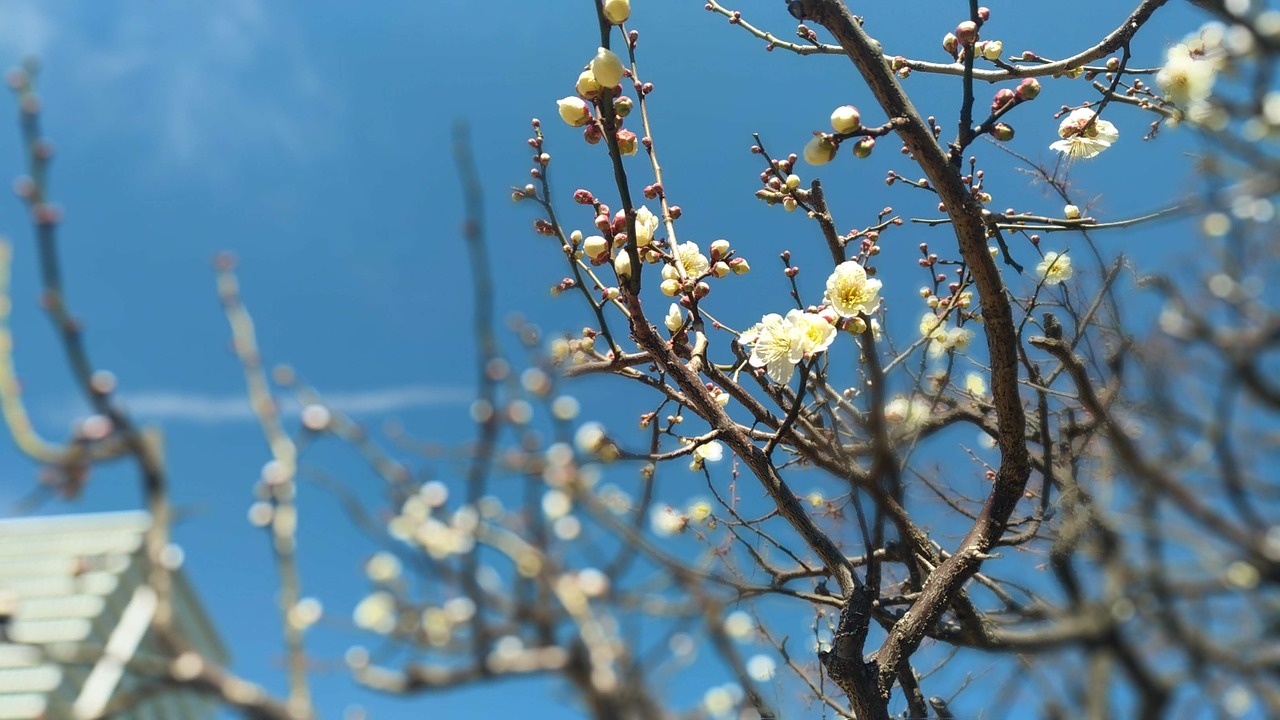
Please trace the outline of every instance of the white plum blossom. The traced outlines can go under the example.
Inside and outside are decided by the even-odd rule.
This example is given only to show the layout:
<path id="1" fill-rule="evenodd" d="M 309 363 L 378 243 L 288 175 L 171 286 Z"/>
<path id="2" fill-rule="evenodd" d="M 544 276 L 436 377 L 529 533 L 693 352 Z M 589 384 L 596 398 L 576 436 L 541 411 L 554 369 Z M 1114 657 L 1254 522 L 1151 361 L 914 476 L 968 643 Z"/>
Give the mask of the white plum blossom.
<path id="1" fill-rule="evenodd" d="M 919 327 L 922 336 L 930 342 L 929 351 L 930 355 L 937 356 L 942 354 L 949 350 L 965 351 L 974 336 L 974 332 L 967 328 L 954 326 L 943 317 L 936 316 L 931 312 L 923 314 Z"/>
<path id="2" fill-rule="evenodd" d="M 1155 77 L 1156 83 L 1161 89 L 1166 99 L 1180 105 L 1202 102 L 1209 97 L 1217 75 L 1217 63 L 1197 55 L 1185 44 L 1178 44 L 1168 48 L 1165 64 Z"/>
<path id="3" fill-rule="evenodd" d="M 886 421 L 895 425 L 901 425 L 908 429 L 913 429 L 929 417 L 931 413 L 931 407 L 928 401 L 918 396 L 913 396 L 909 399 L 902 396 L 898 396 L 885 405 L 884 411 Z"/>
<path id="4" fill-rule="evenodd" d="M 793 375 L 795 367 L 804 357 L 804 330 L 774 312 L 763 317 L 760 323 L 744 333 L 740 339 L 743 344 L 749 344 L 753 346 L 749 362 L 752 367 L 765 367 L 770 378 L 779 383 L 788 383 Z"/>
<path id="5" fill-rule="evenodd" d="M 645 206 L 641 206 L 636 212 L 635 221 L 637 246 L 644 247 L 651 243 L 658 228 L 661 220 Z"/>
<path id="6" fill-rule="evenodd" d="M 856 317 L 861 313 L 869 315 L 875 312 L 879 302 L 878 294 L 883 284 L 877 279 L 868 277 L 864 268 L 856 261 L 847 261 L 838 265 L 828 279 L 826 285 L 825 301 L 841 318 Z"/>
<path id="7" fill-rule="evenodd" d="M 723 459 L 724 451 L 723 445 L 720 442 L 712 440 L 699 445 L 692 451 L 695 457 L 707 462 L 718 462 Z"/>
<path id="8" fill-rule="evenodd" d="M 1051 144 L 1049 148 L 1062 153 L 1071 159 L 1088 159 L 1096 156 L 1108 148 L 1118 140 L 1119 134 L 1115 126 L 1107 120 L 1095 119 L 1096 112 L 1087 108 L 1081 108 L 1073 111 L 1061 122 L 1058 133 L 1062 139 Z"/>
<path id="9" fill-rule="evenodd" d="M 789 311 L 786 320 L 801 330 L 801 344 L 803 353 L 807 357 L 827 350 L 836 336 L 836 329 L 829 319 L 819 314 L 806 312 L 796 309 Z"/>
<path id="10" fill-rule="evenodd" d="M 686 278 L 695 279 L 705 274 L 710 269 L 710 263 L 707 257 L 701 253 L 697 244 L 689 242 L 679 244 L 678 260 L 683 268 Z M 667 264 L 662 271 L 662 277 L 667 280 L 679 280 L 679 272 L 673 264 Z"/>
<path id="11" fill-rule="evenodd" d="M 1046 285 L 1057 285 L 1073 277 L 1073 271 L 1068 254 L 1049 251 L 1045 253 L 1043 259 L 1036 268 L 1037 274 Z"/>
<path id="12" fill-rule="evenodd" d="M 667 537 L 681 532 L 687 527 L 687 518 L 668 506 L 654 505 L 650 512 L 650 526 L 655 535 L 662 537 Z"/>

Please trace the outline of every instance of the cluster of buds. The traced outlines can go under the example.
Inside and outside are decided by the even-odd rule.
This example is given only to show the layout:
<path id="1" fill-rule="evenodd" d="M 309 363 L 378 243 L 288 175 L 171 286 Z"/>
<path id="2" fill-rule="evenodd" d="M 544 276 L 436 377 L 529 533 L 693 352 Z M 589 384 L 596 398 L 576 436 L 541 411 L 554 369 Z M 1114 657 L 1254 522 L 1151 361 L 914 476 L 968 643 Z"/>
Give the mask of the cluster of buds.
<path id="1" fill-rule="evenodd" d="M 621 128 L 622 122 L 634 109 L 634 101 L 621 94 L 621 80 L 629 74 L 621 59 L 609 49 L 601 47 L 575 82 L 575 95 L 560 99 L 557 103 L 560 116 L 569 126 L 583 128 L 584 140 L 589 144 L 597 144 L 603 140 L 605 132 L 599 116 L 606 114 L 606 109 L 611 109 L 617 127 L 615 138 L 622 155 L 633 155 L 638 151 L 640 140 L 634 132 Z M 605 16 L 615 24 L 620 24 L 629 16 L 630 8 L 628 0 L 613 0 L 605 4 Z"/>
<path id="2" fill-rule="evenodd" d="M 1002 43 L 995 41 L 984 42 L 980 40 L 980 27 L 990 18 L 990 9 L 985 7 L 979 7 L 976 21 L 972 20 L 966 20 L 959 23 L 953 32 L 945 34 L 942 41 L 942 49 L 957 61 L 963 61 L 967 55 L 969 48 L 973 49 L 974 57 L 982 57 L 992 61 L 1000 59 L 1003 50 Z"/>
<path id="3" fill-rule="evenodd" d="M 991 118 L 988 123 L 1006 114 L 1019 104 L 1033 100 L 1039 95 L 1041 88 L 1040 83 L 1034 78 L 1024 78 L 1015 89 L 1001 88 L 994 94 L 991 104 Z M 1013 127 L 1003 122 L 988 125 L 991 136 L 998 141 L 1006 142 L 1013 139 L 1015 133 Z"/>

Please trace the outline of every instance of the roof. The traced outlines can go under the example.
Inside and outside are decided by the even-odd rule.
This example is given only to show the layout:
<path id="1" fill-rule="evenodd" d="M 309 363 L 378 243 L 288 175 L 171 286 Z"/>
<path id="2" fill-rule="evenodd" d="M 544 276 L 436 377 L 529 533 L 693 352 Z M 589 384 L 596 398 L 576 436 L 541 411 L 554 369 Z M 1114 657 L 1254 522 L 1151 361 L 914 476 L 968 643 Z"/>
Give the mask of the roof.
<path id="1" fill-rule="evenodd" d="M 148 513 L 135 511 L 0 520 L 0 610 L 9 610 L 12 620 L 0 631 L 0 720 L 75 717 L 74 705 L 95 706 L 139 683 L 124 664 L 132 657 L 148 652 L 150 621 L 156 598 L 144 582 L 149 563 L 143 550 L 144 535 L 151 522 Z M 223 665 L 227 659 L 226 651 L 181 571 L 173 572 L 174 619 L 179 629 L 204 656 Z M 200 718 L 208 715 L 206 698 L 170 693 L 147 702 L 158 706 L 161 717 Z"/>

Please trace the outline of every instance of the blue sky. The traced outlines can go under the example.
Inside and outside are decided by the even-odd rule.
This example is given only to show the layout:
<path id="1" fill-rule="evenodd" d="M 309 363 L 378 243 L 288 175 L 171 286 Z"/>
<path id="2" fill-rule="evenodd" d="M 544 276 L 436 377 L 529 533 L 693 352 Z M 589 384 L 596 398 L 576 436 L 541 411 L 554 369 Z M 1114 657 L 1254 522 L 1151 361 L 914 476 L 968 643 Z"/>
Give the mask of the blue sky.
<path id="1" fill-rule="evenodd" d="M 518 309 L 550 331 L 579 329 L 588 318 L 578 302 L 550 300 L 547 289 L 564 275 L 556 249 L 531 233 L 532 209 L 509 202 L 509 186 L 527 182 L 529 117 L 545 119 L 556 187 L 566 200 L 576 186 L 605 190 L 602 149 L 588 147 L 557 119 L 554 100 L 565 95 L 598 42 L 590 2 L 464 3 L 213 0 L 175 5 L 128 0 L 115 3 L 9 2 L 0 7 L 0 62 L 13 64 L 30 52 L 41 57 L 45 129 L 57 148 L 52 193 L 66 211 L 61 237 L 71 309 L 83 318 L 94 363 L 117 374 L 124 397 L 142 420 L 165 427 L 175 502 L 193 513 L 175 532 L 187 552 L 189 573 L 236 657 L 236 669 L 279 692 L 283 687 L 267 546 L 244 518 L 266 449 L 249 415 L 208 264 L 215 251 L 239 256 L 241 284 L 268 362 L 289 362 L 310 382 L 373 427 L 396 417 L 416 436 L 456 444 L 470 437 L 465 408 L 474 373 L 459 193 L 449 149 L 449 125 L 458 117 L 470 121 L 484 183 L 501 312 Z M 730 238 L 758 270 L 731 295 L 727 320 L 741 326 L 774 309 L 759 306 L 761 294 L 785 303 L 786 282 L 774 269 L 776 252 L 789 247 L 815 268 L 825 253 L 810 224 L 754 201 L 759 161 L 746 151 L 758 131 L 776 156 L 797 151 L 837 104 L 857 103 L 868 123 L 882 121 L 845 60 L 772 53 L 695 2 L 637 1 L 633 25 L 641 31 L 641 72 L 656 85 L 652 110 L 669 192 L 684 209 L 683 238 Z M 13 239 L 16 361 L 38 429 L 58 438 L 82 411 L 39 305 L 30 229 L 17 199 L 0 202 L 0 231 Z M 1109 220 L 1146 212 L 1195 187 L 1181 156 L 1195 141 L 1167 132 L 1154 146 L 1139 141 L 1150 119 L 1117 111 L 1123 141 L 1096 162 L 1072 169 L 1082 206 L 1102 192 L 1095 214 Z M 303 499 L 302 558 L 306 594 L 319 595 L 331 617 L 315 634 L 318 660 L 330 667 L 359 636 L 347 628 L 350 608 L 365 586 L 359 567 L 372 548 L 351 529 L 331 499 L 317 492 Z M 990 31 L 1012 53 L 1027 47 L 1055 58 L 1103 35 L 1127 13 L 1122 4 L 1092 0 L 1072 4 L 1071 22 L 1047 24 L 1045 3 L 995 3 Z M 905 169 L 892 142 L 884 142 L 869 163 L 837 162 L 821 173 L 843 226 L 865 226 L 884 205 L 902 206 L 902 214 L 931 215 L 919 198 L 884 186 L 885 168 Z M 866 8 L 868 27 L 891 52 L 942 61 L 938 43 L 968 7 L 959 1 Z M 1050 162 L 1057 104 L 1089 99 L 1084 83 L 1046 83 L 1045 96 L 1014 116 L 1016 150 Z M 125 467 L 96 471 L 83 499 L 45 506 L 46 513 L 136 507 L 137 483 Z M 316 697 L 327 718 L 358 702 L 379 718 L 407 717 L 411 706 L 364 693 L 331 668 L 318 676 Z M 1062 204 L 1005 169 L 1009 159 L 979 146 L 992 171 L 991 192 L 1020 208 L 1056 215 Z M 1135 65 L 1156 64 L 1166 44 L 1200 22 L 1180 3 L 1171 3 L 1134 45 Z M 885 271 L 886 295 L 905 303 L 922 280 L 909 255 L 920 240 L 946 244 L 946 233 L 907 228 L 890 237 L 903 258 L 902 280 Z M 0 501 L 7 505 L 31 489 L 36 470 L 9 445 L 0 446 Z M 376 483 L 351 452 L 324 447 L 315 460 L 370 497 Z M 960 93 L 953 81 L 917 76 L 907 82 L 928 101 L 922 112 L 952 118 Z M 742 4 L 750 19 L 788 37 L 794 25 L 780 2 Z M 1168 224 L 1102 240 L 1138 253 L 1163 241 Z M 424 701 L 451 717 L 476 717 L 476 695 L 457 693 Z M 0 169 L 21 173 L 16 123 L 0 135 Z M 531 688 L 540 717 L 564 717 L 552 693 Z M 586 394 L 587 413 L 608 411 Z"/>

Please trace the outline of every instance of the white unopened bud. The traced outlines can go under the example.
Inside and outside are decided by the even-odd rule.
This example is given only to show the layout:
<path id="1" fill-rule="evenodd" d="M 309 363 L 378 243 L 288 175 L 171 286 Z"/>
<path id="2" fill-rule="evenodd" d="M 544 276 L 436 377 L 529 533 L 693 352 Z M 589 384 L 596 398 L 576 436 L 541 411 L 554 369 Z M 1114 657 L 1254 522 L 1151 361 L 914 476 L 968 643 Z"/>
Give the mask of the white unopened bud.
<path id="1" fill-rule="evenodd" d="M 713 275 L 718 278 L 722 278 L 731 273 L 731 269 L 727 263 L 721 261 L 713 264 L 711 270 Z"/>
<path id="2" fill-rule="evenodd" d="M 590 70 L 599 84 L 604 87 L 611 88 L 619 84 L 625 73 L 624 67 L 619 57 L 608 49 L 601 47 L 590 63 Z"/>
<path id="3" fill-rule="evenodd" d="M 620 25 L 626 21 L 629 17 L 631 9 L 629 0 L 606 0 L 603 4 L 603 14 L 608 21 L 615 25 Z"/>
<path id="4" fill-rule="evenodd" d="M 710 250 L 712 260 L 718 260 L 722 259 L 728 255 L 730 250 L 730 244 L 728 240 L 723 239 L 719 239 L 711 243 Z"/>
<path id="5" fill-rule="evenodd" d="M 1080 209 L 1075 204 L 1069 204 L 1064 207 L 1063 213 L 1065 218 L 1073 220 L 1078 219 L 1081 215 Z"/>
<path id="6" fill-rule="evenodd" d="M 1002 56 L 1003 46 L 1002 42 L 998 40 L 993 40 L 986 43 L 981 54 L 988 60 L 993 61 L 999 60 Z"/>
<path id="7" fill-rule="evenodd" d="M 837 108 L 832 114 L 830 119 L 832 127 L 837 133 L 846 134 L 853 133 L 861 128 L 860 114 L 856 107 L 850 105 L 846 105 Z"/>
<path id="8" fill-rule="evenodd" d="M 581 97 L 571 96 L 557 101 L 559 113 L 565 122 L 574 127 L 580 127 L 589 123 L 592 117 L 590 107 Z"/>
<path id="9" fill-rule="evenodd" d="M 575 89 L 580 96 L 590 99 L 597 97 L 601 89 L 601 85 L 597 82 L 594 75 L 589 71 L 583 71 L 576 82 Z"/>
<path id="10" fill-rule="evenodd" d="M 816 135 L 806 145 L 803 150 L 803 157 L 808 164 L 817 166 L 830 162 L 835 156 L 837 149 L 836 144 L 827 135 Z"/>
<path id="11" fill-rule="evenodd" d="M 586 238 L 583 243 L 582 247 L 584 255 L 594 264 L 601 264 L 607 260 L 610 250 L 610 243 L 602 236 L 594 235 Z"/>
<path id="12" fill-rule="evenodd" d="M 678 280 L 672 279 L 664 279 L 660 285 L 660 289 L 663 294 L 669 297 L 673 297 L 679 293 L 680 289 L 680 284 Z"/>
<path id="13" fill-rule="evenodd" d="M 620 279 L 625 279 L 630 277 L 632 268 L 629 254 L 623 250 L 614 260 L 614 268 L 617 274 Z"/>

